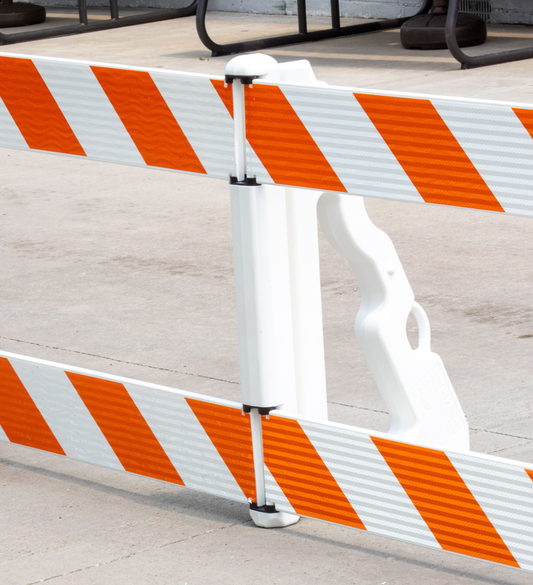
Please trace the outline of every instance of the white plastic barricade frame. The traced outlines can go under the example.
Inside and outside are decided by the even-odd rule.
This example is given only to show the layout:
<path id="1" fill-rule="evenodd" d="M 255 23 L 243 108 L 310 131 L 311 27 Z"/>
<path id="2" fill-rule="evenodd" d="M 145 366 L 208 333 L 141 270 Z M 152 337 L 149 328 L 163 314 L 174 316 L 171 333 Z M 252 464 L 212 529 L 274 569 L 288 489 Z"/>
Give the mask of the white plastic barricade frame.
<path id="1" fill-rule="evenodd" d="M 12 354 L 0 352 L 0 439 L 249 503 L 253 522 L 263 527 L 288 526 L 302 515 L 533 572 L 533 465 L 470 452 L 467 422 L 441 358 L 431 350 L 430 322 L 415 297 L 390 238 L 369 221 L 361 195 L 533 216 L 533 105 L 483 101 L 331 87 L 316 80 L 308 61 L 280 64 L 266 55 L 239 56 L 229 63 L 224 77 L 6 54 L 0 55 L 0 146 L 83 157 L 115 163 L 158 168 L 230 180 L 241 377 L 242 404 Z M 317 218 L 331 244 L 347 259 L 361 287 L 361 306 L 355 322 L 356 335 L 393 422 L 387 434 L 328 422 L 318 258 Z M 405 335 L 408 314 L 416 316 L 420 345 L 413 351 Z"/>

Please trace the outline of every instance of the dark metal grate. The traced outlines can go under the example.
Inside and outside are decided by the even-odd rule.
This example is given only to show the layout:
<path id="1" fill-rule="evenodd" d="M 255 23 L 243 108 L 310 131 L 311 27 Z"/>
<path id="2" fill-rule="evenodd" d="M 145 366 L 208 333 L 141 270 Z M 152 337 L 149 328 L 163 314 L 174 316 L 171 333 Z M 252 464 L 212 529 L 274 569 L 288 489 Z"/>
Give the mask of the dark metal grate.
<path id="1" fill-rule="evenodd" d="M 486 22 L 490 22 L 491 7 L 491 3 L 487 0 L 459 0 L 459 6 L 458 11 L 462 13 L 468 13 L 473 14 L 481 18 Z"/>

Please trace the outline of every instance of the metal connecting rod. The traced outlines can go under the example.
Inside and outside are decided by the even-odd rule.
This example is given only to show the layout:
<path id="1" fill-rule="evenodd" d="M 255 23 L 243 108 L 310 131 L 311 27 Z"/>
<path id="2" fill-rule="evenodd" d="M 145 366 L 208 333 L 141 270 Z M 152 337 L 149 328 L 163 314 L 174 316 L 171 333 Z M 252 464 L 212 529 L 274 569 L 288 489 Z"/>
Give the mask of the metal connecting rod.
<path id="1" fill-rule="evenodd" d="M 252 437 L 253 451 L 254 467 L 256 490 L 256 506 L 260 509 L 266 507 L 265 481 L 264 472 L 264 460 L 261 415 L 258 409 L 255 408 L 250 411 L 250 420 Z"/>
<path id="2" fill-rule="evenodd" d="M 262 433 L 262 416 L 259 409 L 252 408 L 250 412 L 254 465 L 256 485 L 256 502 L 250 503 L 250 515 L 254 523 L 258 526 L 264 528 L 276 528 L 285 527 L 294 524 L 299 521 L 299 516 L 285 512 L 277 511 L 275 505 L 267 503 L 266 494 L 264 468 L 263 438 Z"/>
<path id="3" fill-rule="evenodd" d="M 246 163 L 246 150 L 244 96 L 244 87 L 243 82 L 239 81 L 233 84 L 234 123 L 235 135 L 235 150 L 236 174 L 237 182 L 245 181 L 247 168 Z"/>
<path id="4" fill-rule="evenodd" d="M 374 378 L 388 408 L 391 418 L 390 434 L 401 440 L 422 442 L 444 448 L 469 450 L 469 435 L 466 420 L 440 356 L 431 351 L 429 322 L 424 311 L 414 300 L 414 295 L 392 242 L 389 237 L 372 223 L 365 210 L 363 198 L 344 194 L 324 193 L 319 201 L 318 210 L 320 223 L 328 239 L 335 249 L 348 260 L 361 288 L 361 304 L 355 323 L 355 333 Z M 406 334 L 406 323 L 410 312 L 415 316 L 419 329 L 419 348 L 412 349 Z"/>

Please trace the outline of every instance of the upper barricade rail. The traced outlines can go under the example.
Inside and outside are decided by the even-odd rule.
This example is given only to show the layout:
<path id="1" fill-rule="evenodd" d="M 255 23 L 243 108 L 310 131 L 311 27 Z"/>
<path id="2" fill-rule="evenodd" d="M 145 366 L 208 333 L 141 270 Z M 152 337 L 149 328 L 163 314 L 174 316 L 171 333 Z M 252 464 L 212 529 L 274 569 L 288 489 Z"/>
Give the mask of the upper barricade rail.
<path id="1" fill-rule="evenodd" d="M 22 53 L 0 52 L 0 57 L 5 57 L 19 59 L 40 60 L 65 64 L 88 65 L 90 66 L 94 65 L 114 69 L 120 69 L 153 73 L 164 71 L 180 76 L 215 79 L 224 80 L 224 75 L 209 74 L 194 72 L 187 72 L 159 67 L 150 67 L 116 63 L 111 63 L 81 59 L 73 59 L 58 57 L 42 56 Z"/>
<path id="2" fill-rule="evenodd" d="M 246 136 L 269 175 L 263 175 L 259 169 L 249 165 L 250 174 L 256 174 L 258 182 L 341 192 L 364 196 L 477 209 L 533 217 L 533 198 L 530 187 L 533 177 L 533 105 L 527 104 L 361 89 L 254 80 L 253 85 L 246 85 Z"/>
<path id="3" fill-rule="evenodd" d="M 530 187 L 533 181 L 533 105 L 528 104 L 329 86 L 319 83 L 299 83 L 256 79 L 245 86 L 244 115 L 247 142 L 246 165 L 248 175 L 260 183 L 289 186 L 395 200 L 460 207 L 533 217 L 533 198 Z M 179 171 L 223 179 L 236 174 L 233 84 L 226 84 L 223 77 L 53 58 L 0 54 L 0 146 L 72 155 L 102 161 Z"/>
<path id="4" fill-rule="evenodd" d="M 128 67 L 85 61 L 7 54 L 0 54 L 0 146 L 70 155 L 96 160 L 136 166 L 146 166 L 227 179 L 233 168 L 233 121 L 223 100 L 230 90 L 224 89 L 224 77 L 138 67 Z"/>

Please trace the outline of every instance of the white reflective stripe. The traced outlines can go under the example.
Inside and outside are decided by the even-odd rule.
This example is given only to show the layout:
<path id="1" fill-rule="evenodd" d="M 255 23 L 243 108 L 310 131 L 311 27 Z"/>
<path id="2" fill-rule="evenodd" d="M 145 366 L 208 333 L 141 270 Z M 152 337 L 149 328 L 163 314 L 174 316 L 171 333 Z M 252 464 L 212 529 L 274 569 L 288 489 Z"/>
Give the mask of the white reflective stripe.
<path id="1" fill-rule="evenodd" d="M 533 216 L 533 199 L 531 195 L 531 186 L 533 182 L 533 140 L 519 119 L 510 107 L 479 104 L 457 103 L 432 99 L 432 103 L 469 158 L 505 211 L 516 214 Z"/>
<path id="2" fill-rule="evenodd" d="M 332 91 L 327 88 L 306 88 L 281 86 L 281 89 L 310 134 L 349 193 L 358 195 L 418 202 L 424 202 L 419 193 L 376 128 L 351 92 Z"/>
<path id="3" fill-rule="evenodd" d="M 247 167 L 247 176 L 252 179 L 254 176 L 259 184 L 276 184 L 247 140 L 246 145 Z"/>
<path id="4" fill-rule="evenodd" d="M 101 86 L 92 71 L 89 65 L 70 62 L 61 62 L 42 59 L 33 59 L 34 63 L 88 157 L 92 159 L 138 166 L 146 166 L 145 162 Z"/>
<path id="5" fill-rule="evenodd" d="M 10 442 L 9 439 L 1 426 L 0 427 L 0 440 L 3 441 Z"/>
<path id="6" fill-rule="evenodd" d="M 265 464 L 264 468 L 265 474 L 265 479 L 266 497 L 267 503 L 274 503 L 277 511 L 282 511 L 294 514 L 297 514 L 277 482 Z"/>
<path id="7" fill-rule="evenodd" d="M 7 108 L 0 97 L 0 146 L 2 147 L 29 150 L 29 147 Z"/>
<path id="8" fill-rule="evenodd" d="M 187 487 L 246 503 L 246 498 L 230 471 L 195 415 L 183 397 L 177 394 L 151 388 L 147 388 L 130 383 L 124 384 L 131 397 Z"/>
<path id="9" fill-rule="evenodd" d="M 10 363 L 68 457 L 112 468 L 123 470 L 123 467 L 88 410 L 63 370 L 56 368 L 40 365 L 21 360 L 10 359 Z"/>
<path id="10" fill-rule="evenodd" d="M 369 532 L 435 548 L 441 548 L 434 536 L 384 459 L 368 435 L 307 422 L 300 422 L 301 426 L 352 506 Z"/>
<path id="11" fill-rule="evenodd" d="M 235 163 L 234 156 L 234 127 L 232 117 L 208 78 L 192 77 L 162 71 L 155 73 L 151 72 L 151 76 L 184 133 L 209 176 L 228 179 L 230 172 L 234 172 Z"/>
<path id="12" fill-rule="evenodd" d="M 521 567 L 525 565 L 533 567 L 533 482 L 524 469 L 498 462 L 481 460 L 472 456 L 448 453 L 448 457 L 475 498 Z"/>

